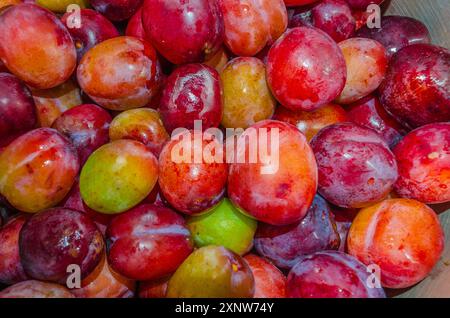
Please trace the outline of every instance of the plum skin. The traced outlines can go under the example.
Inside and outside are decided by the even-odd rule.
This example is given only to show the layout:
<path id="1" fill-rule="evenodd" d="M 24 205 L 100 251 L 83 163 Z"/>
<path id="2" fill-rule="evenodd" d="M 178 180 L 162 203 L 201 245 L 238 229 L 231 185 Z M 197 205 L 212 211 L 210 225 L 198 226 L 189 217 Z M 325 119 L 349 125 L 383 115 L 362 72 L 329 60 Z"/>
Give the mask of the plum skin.
<path id="1" fill-rule="evenodd" d="M 58 284 L 47 282 L 40 281 L 36 280 L 28 280 L 13 285 L 1 291 L 0 292 L 0 298 L 75 298 L 75 296 L 65 287 Z"/>
<path id="2" fill-rule="evenodd" d="M 264 258 L 253 254 L 246 254 L 244 258 L 251 270 L 255 281 L 255 289 L 253 297 L 256 298 L 285 298 L 286 292 L 286 278 L 284 274 L 274 265 Z"/>

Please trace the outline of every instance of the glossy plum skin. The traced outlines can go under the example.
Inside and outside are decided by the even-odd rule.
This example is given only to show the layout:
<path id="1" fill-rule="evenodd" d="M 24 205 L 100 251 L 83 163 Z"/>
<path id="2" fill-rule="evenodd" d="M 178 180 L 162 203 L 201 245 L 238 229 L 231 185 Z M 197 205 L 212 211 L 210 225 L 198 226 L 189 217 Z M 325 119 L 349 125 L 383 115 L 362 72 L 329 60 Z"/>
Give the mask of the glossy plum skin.
<path id="1" fill-rule="evenodd" d="M 167 298 L 248 298 L 253 296 L 254 292 L 254 279 L 251 270 L 244 259 L 223 247 L 213 246 L 207 246 L 194 251 L 181 265 L 170 279 L 167 289 Z"/>
<path id="2" fill-rule="evenodd" d="M 254 56 L 259 52 L 267 45 L 272 45 L 283 33 L 286 29 L 288 21 L 287 12 L 282 0 L 242 0 L 238 1 L 232 0 L 219 0 L 225 26 L 225 43 L 230 50 L 236 55 L 241 56 Z"/>
<path id="3" fill-rule="evenodd" d="M 143 25 L 147 38 L 164 57 L 172 63 L 177 64 L 181 64 L 201 62 L 209 55 L 215 54 L 222 44 L 224 33 L 224 28 L 223 19 L 217 1 L 203 0 L 145 0 L 142 11 L 142 19 Z"/>
<path id="4" fill-rule="evenodd" d="M 69 79 L 68 81 L 56 87 L 49 89 L 32 89 L 31 91 L 35 105 L 36 105 L 38 124 L 41 127 L 51 127 L 54 122 L 63 112 L 76 106 L 82 104 L 82 98 L 80 90 L 75 81 Z"/>
<path id="5" fill-rule="evenodd" d="M 108 129 L 112 119 L 109 113 L 97 105 L 91 104 L 84 104 L 72 108 L 66 111 L 55 120 L 52 127 L 71 140 L 79 155 L 80 164 L 83 165 L 92 152 L 109 141 Z"/>
<path id="6" fill-rule="evenodd" d="M 27 219 L 26 215 L 19 215 L 11 220 L 0 229 L 0 283 L 10 285 L 29 279 L 25 273 L 20 260 L 19 249 L 19 233 Z"/>
<path id="7" fill-rule="evenodd" d="M 144 40 L 146 39 L 146 35 L 143 27 L 142 20 L 142 7 L 140 7 L 129 20 L 125 31 L 125 35 L 127 36 L 131 36 Z"/>
<path id="8" fill-rule="evenodd" d="M 104 252 L 104 244 L 102 235 L 94 223 L 89 217 L 82 213 L 77 211 L 64 208 L 55 208 L 33 215 L 25 224 L 21 230 L 19 240 L 20 258 L 25 271 L 29 276 L 35 279 L 65 284 L 68 276 L 67 267 L 71 264 L 75 264 L 79 266 L 82 279 L 93 271 L 99 263 Z"/>
<path id="9" fill-rule="evenodd" d="M 450 123 L 436 123 L 423 126 L 411 132 L 394 148 L 399 170 L 399 177 L 395 185 L 396 193 L 401 197 L 415 199 L 428 204 L 450 202 Z"/>
<path id="10" fill-rule="evenodd" d="M 340 238 L 336 228 L 336 224 L 334 218 L 326 201 L 317 194 L 305 217 L 299 222 L 284 226 L 271 226 L 260 222 L 254 241 L 255 247 L 259 255 L 263 256 L 270 260 L 279 268 L 290 269 L 305 255 L 324 250 L 337 250 L 340 244 Z"/>
<path id="11" fill-rule="evenodd" d="M 150 150 L 142 143 L 132 140 L 128 140 L 120 139 L 104 145 L 98 149 L 90 156 L 81 170 L 80 179 L 80 190 L 83 201 L 92 209 L 96 211 L 108 214 L 115 214 L 123 212 L 135 206 L 144 199 L 151 191 L 157 182 L 158 174 L 158 163 L 156 158 Z"/>
<path id="12" fill-rule="evenodd" d="M 123 110 L 146 106 L 158 92 L 161 79 L 161 73 L 155 50 L 146 42 L 133 37 L 122 36 L 107 40 L 98 44 L 86 53 L 83 57 L 77 70 L 77 78 L 81 88 L 93 100 L 101 106 L 113 110 Z"/>
<path id="13" fill-rule="evenodd" d="M 139 286 L 139 292 L 138 294 L 139 298 L 166 298 L 167 287 L 170 277 L 166 277 L 156 280 L 141 282 Z"/>
<path id="14" fill-rule="evenodd" d="M 371 39 L 361 38 L 351 38 L 339 43 L 345 59 L 347 67 L 347 81 L 343 90 L 340 95 L 336 100 L 337 103 L 344 104 L 352 103 L 368 95 L 376 90 L 384 79 L 388 64 L 388 60 L 386 50 L 383 45 L 376 41 Z"/>
<path id="15" fill-rule="evenodd" d="M 112 120 L 109 130 L 109 135 L 111 140 L 124 139 L 133 139 L 141 142 L 144 144 L 158 157 L 161 151 L 163 146 L 170 138 L 163 124 L 159 114 L 156 110 L 147 108 L 141 108 L 139 109 L 134 109 L 122 112 Z"/>
<path id="16" fill-rule="evenodd" d="M 17 138 L 0 153 L 0 192 L 12 206 L 21 211 L 34 213 L 54 206 L 62 200 L 69 191 L 79 170 L 78 154 L 68 140 L 54 129 L 40 128 L 31 131 Z"/>
<path id="17" fill-rule="evenodd" d="M 135 282 L 126 278 L 112 270 L 108 263 L 105 255 L 95 270 L 82 280 L 81 284 L 81 288 L 74 288 L 70 291 L 78 298 L 128 298 L 134 296 Z"/>
<path id="18" fill-rule="evenodd" d="M 394 156 L 387 145 L 377 133 L 370 129 L 364 128 L 352 123 L 341 123 L 324 128 L 313 138 L 311 145 L 317 160 L 319 175 L 319 193 L 330 202 L 338 206 L 346 208 L 361 208 L 380 201 L 388 195 L 398 177 L 397 164 Z"/>
<path id="19" fill-rule="evenodd" d="M 257 221 L 240 213 L 231 203 L 226 197 L 221 202 L 208 213 L 197 216 L 192 216 L 187 219 L 187 226 L 191 233 L 197 247 L 212 245 L 222 246 L 240 255 L 247 253 L 253 247 L 253 240 L 257 227 Z"/>
<path id="20" fill-rule="evenodd" d="M 113 269 L 128 278 L 139 280 L 148 280 L 159 279 L 174 272 L 193 250 L 193 245 L 189 231 L 186 227 L 183 217 L 170 209 L 154 205 L 143 204 L 115 217 L 108 226 L 106 234 L 108 245 L 108 260 Z"/>
<path id="21" fill-rule="evenodd" d="M 264 258 L 257 256 L 253 254 L 247 254 L 244 258 L 251 270 L 254 278 L 255 284 L 254 298 L 285 298 L 286 290 L 286 278 L 282 272 L 276 267 Z"/>
<path id="22" fill-rule="evenodd" d="M 385 298 L 385 294 L 382 288 L 371 288 L 366 285 L 370 278 L 365 266 L 356 259 L 350 255 L 335 251 L 323 251 L 312 254 L 303 257 L 290 272 L 287 279 L 287 297 L 292 298 Z"/>
<path id="23" fill-rule="evenodd" d="M 10 71 L 30 86 L 42 89 L 54 87 L 66 81 L 75 69 L 76 63 L 76 53 L 74 44 L 68 31 L 57 17 L 45 9 L 33 4 L 19 4 L 6 9 L 0 17 L 0 58 Z"/>
<path id="24" fill-rule="evenodd" d="M 341 51 L 335 42 L 321 30 L 307 27 L 289 29 L 272 47 L 269 52 L 267 66 L 267 78 L 269 86 L 276 99 L 285 107 L 295 111 L 300 110 L 311 111 L 331 102 L 341 93 L 346 81 L 346 64 Z"/>
<path id="25" fill-rule="evenodd" d="M 46 282 L 35 280 L 30 280 L 21 282 L 11 286 L 1 291 L 0 292 L 0 298 L 75 298 L 75 296 L 65 287 L 58 284 Z"/>
<path id="26" fill-rule="evenodd" d="M 95 10 L 99 12 L 112 21 L 122 21 L 127 19 L 131 17 L 139 8 L 144 0 L 89 0 L 90 3 Z"/>
<path id="27" fill-rule="evenodd" d="M 11 74 L 5 73 L 0 73 L 0 140 L 1 138 L 0 144 L 1 146 L 4 140 L 12 138 L 18 133 L 25 132 L 34 128 L 37 120 L 34 102 L 28 89 L 18 78 Z"/>
<path id="28" fill-rule="evenodd" d="M 444 48 L 426 44 L 413 44 L 402 49 L 392 58 L 384 81 L 380 87 L 380 98 L 383 105 L 398 121 L 410 128 L 416 128 L 431 123 L 445 121 L 450 121 L 450 51 Z"/>
<path id="29" fill-rule="evenodd" d="M 360 211 L 354 220 L 350 229 L 347 240 L 349 253 L 365 264 L 377 264 L 381 271 L 381 282 L 384 287 L 393 288 L 405 288 L 416 284 L 428 275 L 441 256 L 444 246 L 444 235 L 437 216 L 433 210 L 424 204 L 414 200 L 406 199 L 389 199 Z"/>
<path id="30" fill-rule="evenodd" d="M 260 221 L 274 225 L 285 225 L 299 221 L 305 216 L 313 200 L 317 187 L 317 167 L 314 155 L 305 137 L 293 125 L 273 120 L 266 120 L 253 125 L 237 138 L 237 154 L 248 154 L 254 144 L 249 145 L 249 139 L 256 135 L 258 144 L 272 144 L 276 147 L 278 138 L 279 144 L 278 151 L 270 150 L 273 155 L 272 162 L 262 159 L 259 155 L 256 163 L 252 163 L 247 160 L 240 160 L 238 156 L 230 166 L 228 182 L 228 194 L 233 204 L 243 212 Z"/>
<path id="31" fill-rule="evenodd" d="M 321 107 L 319 109 L 312 111 L 293 111 L 281 106 L 276 109 L 273 119 L 289 123 L 297 127 L 306 137 L 308 142 L 323 128 L 336 123 L 346 122 L 348 119 L 345 110 L 340 106 L 332 103 Z"/>
<path id="32" fill-rule="evenodd" d="M 173 71 L 166 81 L 163 91 L 159 109 L 163 123 L 170 134 L 175 129 L 181 127 L 189 129 L 194 129 L 194 120 L 201 120 L 203 129 L 214 127 L 218 127 L 222 118 L 223 110 L 222 89 L 218 72 L 214 69 L 208 66 L 201 64 L 188 64 L 179 67 Z"/>
<path id="33" fill-rule="evenodd" d="M 384 45 L 390 58 L 402 48 L 414 44 L 421 43 L 430 44 L 431 40 L 429 32 L 426 26 L 421 22 L 413 18 L 400 16 L 384 16 L 381 20 L 381 28 L 368 28 L 365 24 L 356 34 L 357 37 L 370 38 L 379 42 Z"/>
<path id="34" fill-rule="evenodd" d="M 262 61 L 254 57 L 239 57 L 230 61 L 220 75 L 222 81 L 224 93 L 224 112 L 222 121 L 222 125 L 227 128 L 241 128 L 245 129 L 259 121 L 270 118 L 273 114 L 276 106 L 276 101 L 272 95 L 266 81 L 266 67 Z"/>
<path id="35" fill-rule="evenodd" d="M 61 20 L 69 32 L 74 42 L 77 53 L 77 60 L 79 62 L 84 54 L 91 48 L 99 43 L 111 38 L 119 36 L 119 33 L 114 25 L 102 15 L 96 11 L 89 9 L 80 9 L 81 28 L 76 26 L 71 19 L 72 12 L 65 13 Z"/>
<path id="36" fill-rule="evenodd" d="M 406 131 L 382 106 L 378 96 L 374 95 L 370 95 L 354 103 L 349 105 L 347 115 L 350 121 L 361 126 L 371 129 L 377 132 L 389 146 L 391 148 L 395 146 L 403 137 L 406 133 Z"/>
<path id="37" fill-rule="evenodd" d="M 224 163 L 222 155 L 219 151 L 223 150 L 222 145 L 215 139 L 211 136 L 205 133 L 190 131 L 185 131 L 173 137 L 164 147 L 159 158 L 159 166 L 160 172 L 158 182 L 162 193 L 171 206 L 183 213 L 190 215 L 198 214 L 209 210 L 217 204 L 222 198 L 225 192 L 225 188 L 228 172 L 228 168 L 226 163 Z M 210 151 L 215 158 L 219 156 L 222 162 L 214 160 L 205 160 L 200 147 L 213 149 Z M 180 156 L 180 149 L 188 155 Z"/>

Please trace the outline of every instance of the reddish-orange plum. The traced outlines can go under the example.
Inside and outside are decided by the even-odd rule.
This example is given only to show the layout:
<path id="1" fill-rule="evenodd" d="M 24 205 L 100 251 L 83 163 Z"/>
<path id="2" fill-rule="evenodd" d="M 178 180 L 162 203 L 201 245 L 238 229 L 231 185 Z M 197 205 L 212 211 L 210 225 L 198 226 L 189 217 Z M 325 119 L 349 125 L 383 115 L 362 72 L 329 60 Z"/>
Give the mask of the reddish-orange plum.
<path id="1" fill-rule="evenodd" d="M 68 277 L 71 273 L 68 266 L 74 264 L 79 266 L 81 278 L 83 279 L 94 270 L 99 263 L 104 252 L 104 244 L 102 235 L 92 220 L 83 213 L 77 211 L 64 208 L 55 208 L 33 215 L 25 224 L 20 232 L 19 243 L 20 258 L 26 274 L 35 279 L 65 284 Z"/>
<path id="2" fill-rule="evenodd" d="M 225 43 L 234 54 L 240 56 L 254 56 L 259 52 L 267 45 L 272 45 L 283 33 L 287 27 L 288 20 L 286 8 L 282 0 L 219 0 L 220 5 L 224 20 L 225 28 Z"/>
<path id="3" fill-rule="evenodd" d="M 313 200 L 317 187 L 317 167 L 314 155 L 304 135 L 294 126 L 283 122 L 272 120 L 264 120 L 250 127 L 241 135 L 237 139 L 236 151 L 230 167 L 228 182 L 228 195 L 232 202 L 243 212 L 260 221 L 274 225 L 285 225 L 299 221 L 305 216 Z M 266 145 L 266 152 L 260 150 Z"/>
<path id="4" fill-rule="evenodd" d="M 254 241 L 255 247 L 258 253 L 271 261 L 280 268 L 290 269 L 296 264 L 303 255 L 311 254 L 318 251 L 338 249 L 340 242 L 340 238 L 336 228 L 334 217 L 326 201 L 321 197 L 316 195 L 314 200 L 305 217 L 299 222 L 284 226 L 274 226 L 260 223 Z"/>
<path id="5" fill-rule="evenodd" d="M 11 286 L 5 289 L 0 292 L 0 298 L 75 298 L 75 296 L 65 287 L 58 284 L 39 281 L 37 280 L 30 280 L 21 282 Z"/>
<path id="6" fill-rule="evenodd" d="M 347 104 L 352 103 L 368 95 L 376 90 L 379 86 L 384 78 L 388 64 L 387 52 L 383 45 L 376 41 L 371 39 L 361 38 L 352 38 L 339 43 L 339 46 L 343 53 L 346 62 L 347 70 L 347 81 L 342 92 L 336 101 L 341 104 Z"/>
<path id="7" fill-rule="evenodd" d="M 70 139 L 77 151 L 79 156 L 80 164 L 83 165 L 91 153 L 101 146 L 107 143 L 109 140 L 108 132 L 111 121 L 111 116 L 107 111 L 96 105 L 92 104 L 84 104 L 72 108 L 66 111 L 56 119 L 52 126 L 61 133 Z"/>
<path id="8" fill-rule="evenodd" d="M 219 49 L 223 40 L 224 30 L 223 19 L 217 1 L 205 0 L 145 0 L 142 11 L 142 19 L 143 25 L 147 38 L 166 59 L 175 64 L 181 64 L 201 62 L 208 56 L 216 53 Z"/>
<path id="9" fill-rule="evenodd" d="M 166 277 L 156 280 L 141 282 L 139 286 L 139 298 L 166 298 L 166 294 L 168 282 L 170 278 L 171 277 Z"/>
<path id="10" fill-rule="evenodd" d="M 171 206 L 183 213 L 190 215 L 205 212 L 209 210 L 220 202 L 225 192 L 225 188 L 227 180 L 228 168 L 223 157 L 223 147 L 221 143 L 211 135 L 197 131 L 186 131 L 178 134 L 171 139 L 164 147 L 160 155 L 159 160 L 160 175 L 158 180 L 162 193 Z"/>
<path id="11" fill-rule="evenodd" d="M 384 81 L 380 87 L 380 98 L 383 105 L 400 123 L 410 128 L 416 128 L 430 123 L 450 121 L 450 51 L 444 48 L 426 44 L 413 44 L 402 49 L 396 54 L 392 58 Z"/>
<path id="12" fill-rule="evenodd" d="M 285 107 L 295 111 L 300 110 L 310 111 L 331 102 L 341 93 L 346 81 L 346 64 L 342 53 L 338 46 L 327 34 L 320 30 L 308 27 L 300 27 L 289 30 L 270 48 L 267 65 L 267 77 L 269 85 L 276 99 Z"/>
<path id="13" fill-rule="evenodd" d="M 450 202 L 450 123 L 436 123 L 423 126 L 409 133 L 394 149 L 398 165 L 399 173 L 399 177 L 395 185 L 395 191 L 401 197 L 415 199 L 428 204 Z"/>
<path id="14" fill-rule="evenodd" d="M 306 137 L 309 142 L 322 128 L 323 128 L 336 123 L 346 122 L 348 119 L 345 110 L 340 106 L 336 104 L 328 104 L 313 111 L 293 111 L 281 106 L 276 109 L 273 119 L 289 123 L 297 127 Z"/>
<path id="15" fill-rule="evenodd" d="M 285 298 L 286 290 L 286 278 L 282 272 L 276 267 L 264 258 L 257 256 L 253 254 L 247 254 L 244 258 L 251 270 L 255 281 L 254 293 L 253 298 Z"/>
<path id="16" fill-rule="evenodd" d="M 143 204 L 115 217 L 108 226 L 106 234 L 108 245 L 108 260 L 113 269 L 128 278 L 139 280 L 150 280 L 162 278 L 174 272 L 193 250 L 193 243 L 188 229 L 182 216 L 170 209 L 154 205 Z"/>
<path id="17" fill-rule="evenodd" d="M 367 284 L 370 282 L 370 274 L 367 270 L 366 266 L 350 255 L 335 251 L 324 251 L 304 256 L 290 272 L 287 281 L 287 296 L 290 298 L 384 298 L 385 294 L 382 288 L 371 287 Z"/>
<path id="18" fill-rule="evenodd" d="M 319 193 L 330 202 L 338 206 L 346 208 L 360 208 L 373 204 L 385 198 L 391 191 L 398 176 L 397 165 L 395 158 L 388 146 L 375 131 L 350 123 L 339 123 L 322 129 L 313 139 L 311 143 L 317 161 L 319 173 Z"/>
<path id="19" fill-rule="evenodd" d="M 112 21 L 122 21 L 127 19 L 131 17 L 138 9 L 142 5 L 143 0 L 91 0 L 89 1 L 92 6 L 96 10 L 105 16 Z"/>
<path id="20" fill-rule="evenodd" d="M 146 106 L 158 92 L 161 78 L 159 63 L 154 49 L 146 42 L 133 37 L 121 36 L 104 41 L 90 49 L 83 57 L 77 70 L 77 78 L 81 88 L 90 98 L 103 107 L 113 110 L 123 110 Z"/>
<path id="21" fill-rule="evenodd" d="M 410 199 L 389 199 L 360 211 L 354 220 L 350 229 L 347 240 L 349 253 L 357 258 L 366 265 L 375 264 L 380 268 L 382 286 L 389 288 L 405 288 L 416 284 L 428 275 L 441 256 L 444 246 L 444 235 L 437 216 L 433 210 L 424 204 Z"/>
<path id="22" fill-rule="evenodd" d="M 10 71 L 30 86 L 42 89 L 54 87 L 63 83 L 70 77 L 76 66 L 76 50 L 70 34 L 59 19 L 52 12 L 33 4 L 19 4 L 8 8 L 0 15 L 0 58 Z"/>
<path id="23" fill-rule="evenodd" d="M 69 191 L 79 170 L 78 157 L 76 151 L 67 139 L 55 130 L 46 128 L 41 128 L 31 131 L 17 138 L 0 153 L 0 192 L 8 201 L 12 205 L 19 210 L 26 212 L 37 212 L 56 205 L 64 198 Z"/>
<path id="24" fill-rule="evenodd" d="M 29 279 L 25 273 L 20 260 L 19 249 L 19 233 L 27 219 L 26 215 L 19 215 L 11 220 L 0 229 L 0 283 L 8 285 L 14 284 Z"/>
<path id="25" fill-rule="evenodd" d="M 201 121 L 202 128 L 218 127 L 222 119 L 223 109 L 222 91 L 219 74 L 216 70 L 203 64 L 188 64 L 179 67 L 173 71 L 166 81 L 162 95 L 159 109 L 163 123 L 170 134 L 175 129 L 181 127 L 192 129 L 194 128 L 194 121 Z"/>
<path id="26" fill-rule="evenodd" d="M 404 128 L 388 113 L 381 104 L 377 95 L 370 95 L 350 105 L 347 109 L 347 115 L 349 120 L 359 125 L 376 131 L 391 148 L 395 146 L 403 137 L 406 132 Z"/>

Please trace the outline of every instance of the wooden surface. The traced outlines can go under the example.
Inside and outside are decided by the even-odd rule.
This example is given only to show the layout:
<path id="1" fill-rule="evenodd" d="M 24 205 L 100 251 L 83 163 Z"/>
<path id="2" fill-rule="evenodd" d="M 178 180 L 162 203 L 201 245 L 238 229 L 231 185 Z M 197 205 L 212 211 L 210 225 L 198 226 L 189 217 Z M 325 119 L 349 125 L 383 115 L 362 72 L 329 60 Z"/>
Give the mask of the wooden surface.
<path id="1" fill-rule="evenodd" d="M 429 28 L 434 44 L 450 48 L 450 0 L 391 0 L 385 15 L 395 15 L 410 16 L 422 21 Z M 441 223 L 446 233 L 446 246 L 443 256 L 432 272 L 430 276 L 420 283 L 412 288 L 402 291 L 397 291 L 392 293 L 393 296 L 402 297 L 450 297 L 450 204 L 445 206 L 438 206 L 433 208 L 438 212 L 440 216 Z"/>

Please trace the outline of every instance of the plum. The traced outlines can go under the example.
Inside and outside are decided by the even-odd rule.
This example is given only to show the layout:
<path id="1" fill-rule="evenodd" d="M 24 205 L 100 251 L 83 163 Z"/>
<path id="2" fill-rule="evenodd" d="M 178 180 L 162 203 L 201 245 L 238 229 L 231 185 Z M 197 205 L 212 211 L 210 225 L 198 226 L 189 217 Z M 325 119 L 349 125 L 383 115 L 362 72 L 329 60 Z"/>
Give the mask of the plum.
<path id="1" fill-rule="evenodd" d="M 423 203 L 409 199 L 390 199 L 361 210 L 354 220 L 349 231 L 347 243 L 349 253 L 357 258 L 366 265 L 375 264 L 380 268 L 382 286 L 389 288 L 407 288 L 417 283 L 428 275 L 442 254 L 444 246 L 444 234 L 435 212 Z"/>
<path id="2" fill-rule="evenodd" d="M 35 280 L 27 280 L 29 281 L 24 281 L 11 286 L 1 291 L 0 292 L 0 298 L 75 298 L 75 296 L 65 287 L 58 284 L 46 282 Z"/>
<path id="3" fill-rule="evenodd" d="M 129 20 L 125 31 L 125 35 L 130 36 L 131 36 L 144 40 L 146 39 L 146 35 L 144 29 L 143 30 L 142 17 L 142 7 L 140 7 L 133 15 Z"/>
<path id="4" fill-rule="evenodd" d="M 305 217 L 299 222 L 283 226 L 274 226 L 260 223 L 254 241 L 255 247 L 258 253 L 270 260 L 279 268 L 290 269 L 305 255 L 324 250 L 337 250 L 340 244 L 340 238 L 333 215 L 327 202 L 321 197 L 316 195 L 312 204 Z"/>
<path id="5" fill-rule="evenodd" d="M 54 206 L 60 202 L 70 190 L 79 169 L 79 163 L 76 151 L 67 139 L 55 130 L 47 128 L 40 128 L 31 131 L 17 138 L 0 153 L 0 192 L 12 206 L 21 211 L 34 213 Z"/>
<path id="6" fill-rule="evenodd" d="M 343 55 L 337 44 L 324 32 L 318 29 L 307 27 L 299 27 L 288 30 L 272 47 L 269 52 L 267 66 L 267 78 L 269 86 L 276 99 L 285 107 L 295 111 L 301 110 L 312 111 L 334 100 L 342 91 L 346 82 L 346 63 Z"/>
<path id="7" fill-rule="evenodd" d="M 399 122 L 409 128 L 415 128 L 435 122 L 450 121 L 450 51 L 444 48 L 426 44 L 415 44 L 403 48 L 396 54 L 392 57 L 385 79 L 380 87 L 380 98 L 383 105 Z"/>
<path id="8" fill-rule="evenodd" d="M 31 1 L 27 0 L 22 2 L 34 2 L 37 4 L 54 12 L 61 13 L 65 13 L 69 5 L 76 5 L 81 8 L 85 8 L 89 5 L 89 1 L 87 0 L 29 0 Z"/>
<path id="9" fill-rule="evenodd" d="M 115 214 L 123 212 L 135 206 L 144 199 L 151 191 L 157 182 L 158 174 L 158 163 L 156 158 L 150 150 L 143 144 L 137 141 L 120 139 L 104 145 L 95 151 L 88 159 L 81 171 L 80 178 L 80 191 L 83 201 L 92 209 L 96 211 L 108 214 Z"/>
<path id="10" fill-rule="evenodd" d="M 286 278 L 282 272 L 276 267 L 264 258 L 257 256 L 253 254 L 247 254 L 244 258 L 251 270 L 254 278 L 255 284 L 254 298 L 285 298 L 286 288 Z"/>
<path id="11" fill-rule="evenodd" d="M 359 10 L 366 10 L 369 5 L 374 4 L 380 5 L 385 0 L 345 0 L 350 6 L 351 8 Z"/>
<path id="12" fill-rule="evenodd" d="M 289 274 L 287 280 L 287 296 L 290 298 L 385 298 L 385 294 L 382 288 L 371 288 L 367 285 L 371 277 L 365 266 L 352 256 L 336 251 L 324 251 L 304 256 L 292 269 Z"/>
<path id="13" fill-rule="evenodd" d="M 395 191 L 399 196 L 414 199 L 430 204 L 450 202 L 450 123 L 446 123 L 436 123 L 423 126 L 409 133 L 393 150 L 397 160 L 399 172 L 399 177 L 395 185 Z"/>
<path id="14" fill-rule="evenodd" d="M 330 202 L 340 207 L 349 208 L 362 208 L 378 202 L 385 198 L 391 191 L 398 176 L 397 164 L 394 156 L 385 142 L 375 131 L 350 123 L 339 123 L 324 128 L 313 138 L 311 145 L 317 160 L 319 175 L 319 193 Z"/>
<path id="15" fill-rule="evenodd" d="M 254 279 L 251 270 L 245 261 L 241 257 L 225 248 L 211 245 L 199 249 L 193 252 L 180 266 L 169 281 L 167 289 L 167 298 L 249 298 L 253 296 L 254 292 Z"/>
<path id="16" fill-rule="evenodd" d="M 168 277 L 164 277 L 160 279 L 156 280 L 141 282 L 139 288 L 139 292 L 138 294 L 139 298 L 165 298 L 166 296 L 167 287 L 170 276 Z"/>
<path id="17" fill-rule="evenodd" d="M 223 111 L 222 89 L 218 72 L 214 69 L 203 64 L 188 64 L 179 67 L 173 71 L 167 79 L 163 90 L 159 109 L 163 123 L 170 134 L 175 128 L 183 127 L 189 129 L 194 129 L 194 121 L 198 120 L 201 121 L 203 129 L 214 127 L 218 127 L 222 119 Z"/>
<path id="18" fill-rule="evenodd" d="M 285 225 L 299 221 L 305 216 L 313 200 L 317 187 L 317 167 L 314 155 L 304 135 L 292 125 L 274 120 L 266 120 L 257 123 L 249 128 L 237 138 L 237 156 L 230 165 L 228 184 L 228 195 L 233 204 L 246 214 L 260 221 L 274 225 Z M 270 147 L 270 158 L 261 150 L 264 143 Z M 259 145 L 259 152 L 259 156 L 254 150 Z M 257 156 L 251 156 L 252 152 Z"/>
<path id="19" fill-rule="evenodd" d="M 81 212 L 64 208 L 53 208 L 34 215 L 25 223 L 20 233 L 19 240 L 19 248 L 21 261 L 26 274 L 35 279 L 65 284 L 70 272 L 68 274 L 68 266 L 74 264 L 79 266 L 80 274 L 82 279 L 92 272 L 99 263 L 104 252 L 104 244 L 102 235 L 92 220 L 87 216 Z"/>
<path id="20" fill-rule="evenodd" d="M 226 197 L 213 209 L 209 213 L 198 216 L 192 216 L 187 219 L 187 226 L 192 234 L 194 241 L 198 247 L 209 245 L 223 246 L 239 255 L 243 255 L 249 251 L 252 247 L 253 238 L 257 227 L 257 222 L 239 212 Z"/>
<path id="21" fill-rule="evenodd" d="M 12 6 L 4 10 L 0 16 L 0 58 L 9 70 L 27 84 L 35 88 L 43 89 L 55 87 L 65 82 L 70 77 L 76 66 L 76 50 L 70 34 L 59 19 L 49 11 L 34 4 L 24 3 Z M 18 37 L 17 29 L 21 29 Z"/>
<path id="22" fill-rule="evenodd" d="M 89 0 L 93 8 L 102 14 L 106 16 L 109 20 L 114 21 L 122 21 L 127 19 L 131 17 L 139 8 L 144 0 Z"/>
<path id="23" fill-rule="evenodd" d="M 194 249 L 189 231 L 186 227 L 184 218 L 169 208 L 153 205 L 143 204 L 113 218 L 107 229 L 106 235 L 108 246 L 108 262 L 114 270 L 128 278 L 138 280 L 148 280 L 159 279 L 173 273 Z"/>
<path id="24" fill-rule="evenodd" d="M 259 121 L 270 118 L 273 114 L 276 105 L 276 101 L 272 95 L 266 81 L 266 67 L 262 61 L 254 57 L 239 57 L 230 61 L 220 75 L 223 84 L 224 92 L 224 109 L 222 125 L 227 128 L 241 128 L 245 129 Z"/>

